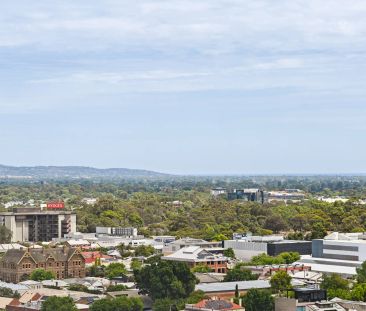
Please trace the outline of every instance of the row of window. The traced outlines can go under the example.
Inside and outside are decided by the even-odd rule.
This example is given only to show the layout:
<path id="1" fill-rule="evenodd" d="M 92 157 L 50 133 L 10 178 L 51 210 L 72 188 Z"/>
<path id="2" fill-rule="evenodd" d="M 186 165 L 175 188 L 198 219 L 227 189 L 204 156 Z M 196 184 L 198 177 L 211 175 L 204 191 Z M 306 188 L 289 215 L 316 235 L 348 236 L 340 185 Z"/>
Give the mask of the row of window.
<path id="1" fill-rule="evenodd" d="M 216 265 L 226 264 L 226 262 L 224 261 L 207 261 L 206 264 L 209 265 L 213 265 L 218 264 Z"/>

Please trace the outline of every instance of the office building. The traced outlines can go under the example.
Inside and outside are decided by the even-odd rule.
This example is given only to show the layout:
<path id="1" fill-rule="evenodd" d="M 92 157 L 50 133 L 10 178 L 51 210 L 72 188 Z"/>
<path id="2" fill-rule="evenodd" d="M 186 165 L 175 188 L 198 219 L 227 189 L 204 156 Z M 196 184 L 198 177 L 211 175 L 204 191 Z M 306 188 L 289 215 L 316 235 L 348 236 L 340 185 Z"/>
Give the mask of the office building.
<path id="1" fill-rule="evenodd" d="M 290 240 L 284 240 L 283 236 L 273 235 L 269 235 L 267 236 L 245 236 L 240 239 L 232 240 L 224 240 L 224 249 L 232 248 L 234 252 L 236 257 L 243 260 L 250 260 L 254 256 L 264 253 L 272 256 L 276 256 L 284 252 L 297 252 L 301 255 L 310 255 L 312 250 L 312 241 Z"/>
<path id="2" fill-rule="evenodd" d="M 230 193 L 229 191 L 227 196 L 228 200 L 240 200 L 254 202 L 258 202 L 263 204 L 266 200 L 264 191 L 259 189 L 235 189 L 231 192 Z"/>
<path id="3" fill-rule="evenodd" d="M 172 254 L 161 257 L 164 260 L 183 262 L 187 263 L 191 269 L 197 265 L 205 265 L 209 267 L 212 272 L 219 273 L 227 273 L 227 268 L 228 258 L 224 257 L 223 255 L 219 255 L 213 254 L 203 249 L 198 246 L 191 246 L 180 249 Z"/>
<path id="4" fill-rule="evenodd" d="M 222 195 L 225 195 L 227 192 L 228 191 L 224 188 L 219 187 L 211 189 L 211 195 L 215 197 Z"/>
<path id="5" fill-rule="evenodd" d="M 136 237 L 138 234 L 137 228 L 131 227 L 96 227 L 96 234 L 115 236 L 121 236 L 132 237 Z"/>
<path id="6" fill-rule="evenodd" d="M 213 253 L 222 252 L 223 250 L 222 246 L 222 242 L 209 242 L 202 239 L 198 239 L 187 237 L 186 237 L 170 242 L 172 243 L 165 244 L 162 250 L 163 254 L 167 255 L 177 251 L 180 249 L 191 246 L 198 246 Z"/>
<path id="7" fill-rule="evenodd" d="M 366 259 L 366 237 L 364 233 L 342 233 L 334 232 L 323 239 L 314 239 L 312 242 L 312 256 L 304 256 L 295 264 L 304 264 L 310 266 L 312 271 L 328 274 L 336 272 L 344 277 L 352 277 L 356 275 L 356 268 L 361 266 L 361 265 Z"/>
<path id="8" fill-rule="evenodd" d="M 29 242 L 52 241 L 53 238 L 62 238 L 64 235 L 74 233 L 76 232 L 76 213 L 62 209 L 58 210 L 51 210 L 43 211 L 37 208 L 17 208 L 12 212 L 0 212 L 0 225 L 2 225 L 9 229 L 12 233 L 12 242 Z"/>

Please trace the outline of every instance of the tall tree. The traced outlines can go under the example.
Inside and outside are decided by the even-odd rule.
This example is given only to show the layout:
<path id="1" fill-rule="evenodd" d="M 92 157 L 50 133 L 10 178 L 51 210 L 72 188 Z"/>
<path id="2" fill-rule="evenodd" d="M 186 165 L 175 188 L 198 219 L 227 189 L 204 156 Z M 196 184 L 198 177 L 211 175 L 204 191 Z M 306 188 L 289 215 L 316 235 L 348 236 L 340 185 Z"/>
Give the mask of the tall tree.
<path id="1" fill-rule="evenodd" d="M 144 267 L 138 271 L 134 271 L 137 286 L 141 292 L 150 295 L 153 299 L 166 298 L 178 299 L 188 297 L 194 290 L 196 279 L 194 275 L 190 270 L 187 264 L 178 262 L 162 260 L 158 260 L 153 263 Z"/>
<path id="2" fill-rule="evenodd" d="M 361 266 L 362 267 L 356 268 L 357 276 L 357 282 L 360 283 L 366 283 L 366 261 L 364 261 Z"/>
<path id="3" fill-rule="evenodd" d="M 291 284 L 291 276 L 285 271 L 281 270 L 271 277 L 270 282 L 272 290 L 277 293 L 280 291 L 289 289 L 292 287 Z"/>
<path id="4" fill-rule="evenodd" d="M 105 299 L 107 298 L 97 300 L 89 307 L 90 311 L 112 311 L 116 310 L 121 311 L 142 311 L 143 309 L 143 304 L 140 298 L 138 298 L 134 297 L 130 298 L 123 296 L 112 299 Z"/>
<path id="5" fill-rule="evenodd" d="M 246 311 L 274 311 L 274 301 L 272 296 L 270 292 L 266 290 L 252 289 L 251 288 L 243 298 L 243 301 L 245 308 Z"/>
<path id="6" fill-rule="evenodd" d="M 4 226 L 0 226 L 0 244 L 4 244 L 12 242 L 11 241 L 12 235 L 12 231 L 8 229 L 8 228 Z"/>
<path id="7" fill-rule="evenodd" d="M 241 281 L 256 280 L 258 279 L 258 275 L 253 274 L 249 269 L 243 267 L 242 265 L 238 264 L 231 270 L 229 270 L 224 278 L 224 282 Z"/>
<path id="8" fill-rule="evenodd" d="M 78 310 L 75 305 L 74 301 L 69 297 L 65 297 L 49 296 L 42 304 L 41 311 L 76 311 Z"/>
<path id="9" fill-rule="evenodd" d="M 43 270 L 45 269 L 36 269 L 32 271 L 29 278 L 32 280 L 36 281 L 40 281 L 54 279 L 55 277 L 56 276 L 52 273 L 54 272 Z"/>

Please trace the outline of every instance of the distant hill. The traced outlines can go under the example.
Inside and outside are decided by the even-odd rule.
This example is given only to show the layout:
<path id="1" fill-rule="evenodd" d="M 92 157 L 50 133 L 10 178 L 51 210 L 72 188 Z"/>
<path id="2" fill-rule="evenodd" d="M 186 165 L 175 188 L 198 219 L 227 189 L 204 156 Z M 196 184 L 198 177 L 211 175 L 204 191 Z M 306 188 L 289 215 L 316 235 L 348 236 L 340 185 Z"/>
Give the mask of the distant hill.
<path id="1" fill-rule="evenodd" d="M 137 169 L 117 168 L 99 169 L 90 167 L 76 166 L 46 166 L 20 167 L 0 165 L 0 179 L 8 178 L 15 179 L 115 179 L 138 178 L 153 178 L 166 177 L 170 175 L 157 172 Z"/>

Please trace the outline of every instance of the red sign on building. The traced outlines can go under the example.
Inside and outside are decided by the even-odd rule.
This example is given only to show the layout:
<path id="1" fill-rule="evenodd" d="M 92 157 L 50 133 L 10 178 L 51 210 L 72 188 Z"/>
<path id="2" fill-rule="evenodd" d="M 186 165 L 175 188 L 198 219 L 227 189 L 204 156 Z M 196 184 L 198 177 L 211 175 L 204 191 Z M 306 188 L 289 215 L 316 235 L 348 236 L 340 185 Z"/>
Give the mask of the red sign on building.
<path id="1" fill-rule="evenodd" d="M 48 202 L 47 205 L 47 209 L 64 209 L 65 207 L 65 206 L 64 202 Z"/>

